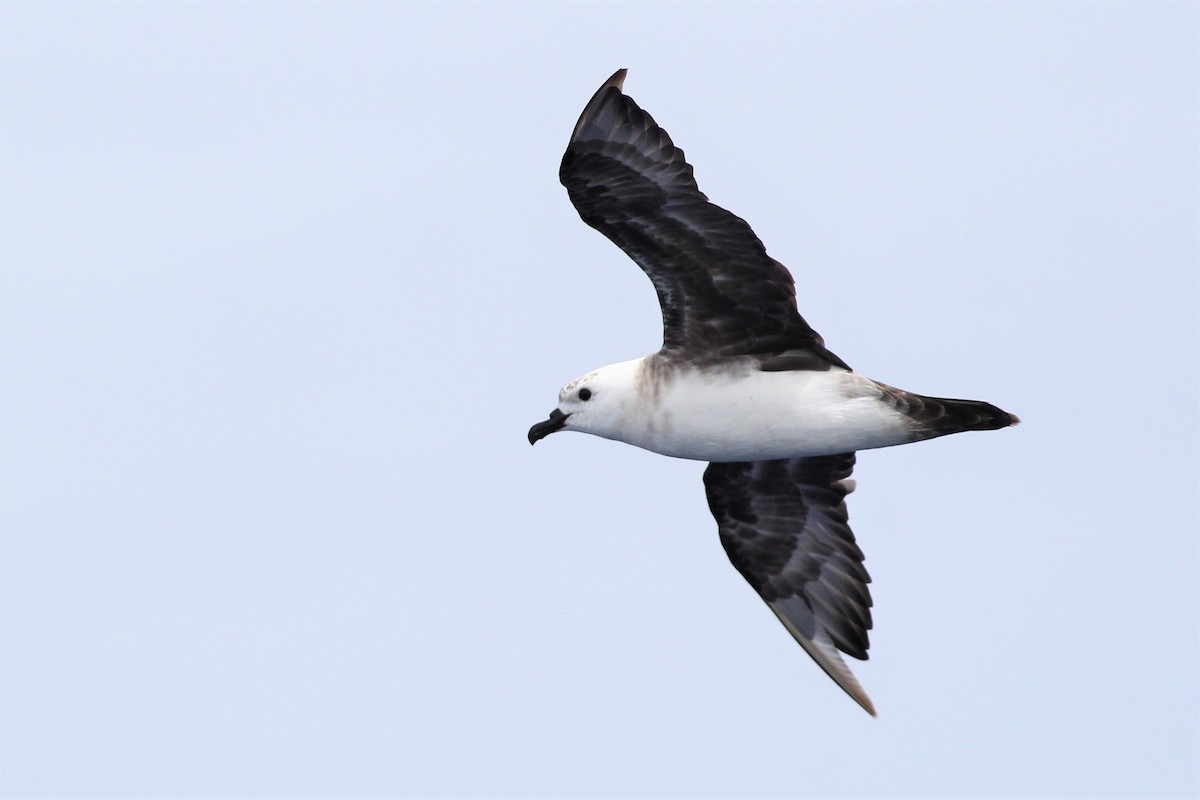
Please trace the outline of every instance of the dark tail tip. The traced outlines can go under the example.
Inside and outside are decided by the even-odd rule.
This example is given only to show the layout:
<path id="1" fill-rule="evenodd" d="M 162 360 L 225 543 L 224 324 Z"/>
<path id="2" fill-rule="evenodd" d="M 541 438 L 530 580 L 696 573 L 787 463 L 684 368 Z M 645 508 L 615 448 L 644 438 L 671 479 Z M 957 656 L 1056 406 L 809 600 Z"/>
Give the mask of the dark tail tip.
<path id="1" fill-rule="evenodd" d="M 933 420 L 933 427 L 945 429 L 947 433 L 963 431 L 986 430 L 997 430 L 1018 424 L 1020 420 L 1017 416 L 1009 413 L 992 404 L 981 401 L 947 399 L 939 398 L 935 401 L 940 404 L 945 412 L 943 417 Z"/>
<path id="2" fill-rule="evenodd" d="M 1020 419 L 992 404 L 981 401 L 924 396 L 901 390 L 882 384 L 877 384 L 881 389 L 884 400 L 913 423 L 914 441 L 967 431 L 986 430 L 995 430 L 1019 424 Z"/>

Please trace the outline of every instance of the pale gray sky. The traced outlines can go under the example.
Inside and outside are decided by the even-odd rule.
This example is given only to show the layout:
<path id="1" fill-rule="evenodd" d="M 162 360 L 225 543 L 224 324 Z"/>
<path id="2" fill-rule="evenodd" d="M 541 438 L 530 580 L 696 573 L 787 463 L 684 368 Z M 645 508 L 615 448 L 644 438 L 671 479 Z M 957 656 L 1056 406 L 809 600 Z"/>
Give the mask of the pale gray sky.
<path id="1" fill-rule="evenodd" d="M 0 792 L 7 796 L 771 795 L 970 796 L 1196 795 L 1200 710 L 1198 522 L 1198 7 L 1195 3 L 638 4 L 0 4 L 0 764 Z M 860 454 L 850 516 L 876 582 L 872 660 L 854 667 L 881 714 L 871 720 L 811 663 L 726 560 L 700 486 L 702 467 L 585 436 L 556 436 L 531 450 L 524 431 L 553 407 L 560 384 L 595 366 L 652 352 L 661 334 L 652 288 L 635 266 L 574 214 L 555 172 L 570 130 L 591 92 L 619 66 L 631 69 L 626 88 L 685 148 L 706 194 L 746 219 L 797 278 L 801 311 L 840 356 L 867 375 L 920 392 L 986 399 L 1022 416 L 1020 428 Z"/>

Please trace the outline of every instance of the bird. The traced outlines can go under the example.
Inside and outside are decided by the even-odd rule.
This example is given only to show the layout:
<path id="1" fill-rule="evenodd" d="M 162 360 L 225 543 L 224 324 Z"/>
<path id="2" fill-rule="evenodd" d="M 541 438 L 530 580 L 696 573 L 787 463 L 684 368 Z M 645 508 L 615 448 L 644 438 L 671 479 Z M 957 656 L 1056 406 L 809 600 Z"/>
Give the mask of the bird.
<path id="1" fill-rule="evenodd" d="M 670 457 L 708 462 L 703 478 L 707 500 L 728 558 L 798 643 L 841 689 L 874 717 L 876 708 L 842 657 L 868 658 L 872 602 L 863 554 L 849 526 L 845 497 L 852 492 L 856 451 L 900 445 L 967 431 L 995 430 L 1018 424 L 1019 418 L 988 402 L 923 396 L 861 376 L 834 354 L 798 311 L 793 277 L 786 267 L 772 258 L 746 221 L 712 202 L 699 190 L 691 165 L 663 128 L 623 91 L 627 70 L 621 68 L 596 91 L 577 121 L 560 164 L 559 177 L 581 219 L 613 242 L 645 272 L 656 291 L 663 318 L 663 345 L 651 355 L 600 367 L 566 383 L 549 418 L 533 425 L 526 436 L 531 445 L 555 432 L 578 431 L 622 442 Z"/>

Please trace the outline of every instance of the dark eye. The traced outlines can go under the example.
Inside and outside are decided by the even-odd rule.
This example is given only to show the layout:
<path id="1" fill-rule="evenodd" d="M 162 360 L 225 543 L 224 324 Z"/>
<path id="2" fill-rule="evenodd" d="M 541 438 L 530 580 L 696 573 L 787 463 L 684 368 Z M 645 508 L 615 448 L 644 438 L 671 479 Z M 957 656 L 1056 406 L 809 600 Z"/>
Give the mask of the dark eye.
<path id="1" fill-rule="evenodd" d="M 590 399 L 592 395 L 592 391 L 588 388 L 583 388 L 578 391 L 578 396 L 581 401 L 586 401 Z"/>

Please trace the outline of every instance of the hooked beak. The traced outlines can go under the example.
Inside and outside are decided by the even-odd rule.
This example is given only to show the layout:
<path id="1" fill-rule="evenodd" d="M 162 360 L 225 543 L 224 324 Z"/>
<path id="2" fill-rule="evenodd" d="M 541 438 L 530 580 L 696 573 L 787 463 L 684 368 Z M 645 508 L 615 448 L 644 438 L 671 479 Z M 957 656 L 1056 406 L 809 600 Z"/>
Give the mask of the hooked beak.
<path id="1" fill-rule="evenodd" d="M 531 445 L 552 433 L 562 429 L 565 425 L 566 421 L 570 415 L 564 413 L 557 408 L 550 413 L 548 420 L 536 424 L 531 427 L 528 433 L 528 439 Z"/>

